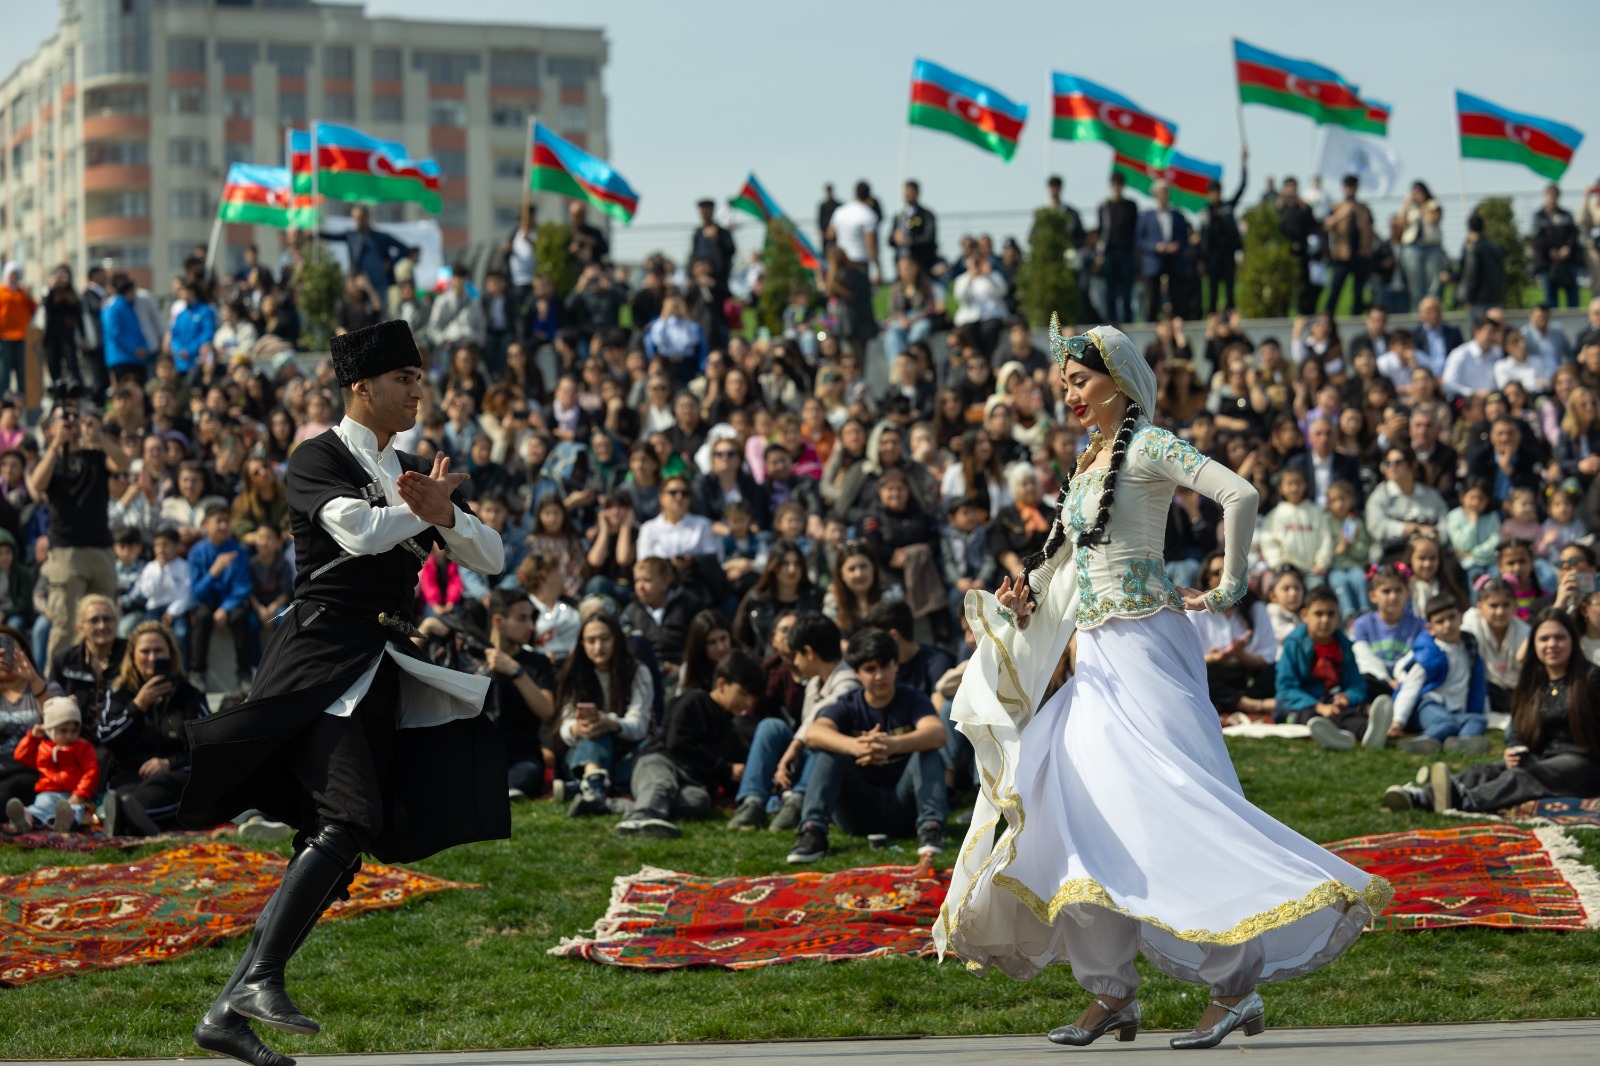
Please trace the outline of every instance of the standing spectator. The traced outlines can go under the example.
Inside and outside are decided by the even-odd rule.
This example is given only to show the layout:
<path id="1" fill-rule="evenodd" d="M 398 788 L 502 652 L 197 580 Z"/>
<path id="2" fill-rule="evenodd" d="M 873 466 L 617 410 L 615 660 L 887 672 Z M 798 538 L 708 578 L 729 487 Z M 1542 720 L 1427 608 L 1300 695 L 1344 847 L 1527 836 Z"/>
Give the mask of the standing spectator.
<path id="1" fill-rule="evenodd" d="M 1559 204 L 1560 188 L 1552 182 L 1545 188 L 1543 206 L 1534 214 L 1532 243 L 1534 272 L 1544 285 L 1545 303 L 1552 307 L 1563 306 L 1559 301 L 1564 298 L 1566 307 L 1576 307 L 1578 303 L 1577 271 L 1583 255 L 1577 225 L 1573 215 Z"/>
<path id="2" fill-rule="evenodd" d="M 845 242 L 841 241 L 828 255 L 826 293 L 838 324 L 837 330 L 840 341 L 860 359 L 864 358 L 866 345 L 879 333 L 873 303 L 873 289 L 866 268 L 849 257 Z M 961 299 L 963 277 L 956 282 L 956 296 Z M 839 214 L 847 213 L 852 205 L 847 205 Z M 1000 293 L 1004 292 L 1004 281 L 1000 280 Z M 961 321 L 961 312 L 957 311 L 957 323 Z"/>
<path id="3" fill-rule="evenodd" d="M 1456 302 L 1467 309 L 1470 316 L 1474 319 L 1505 303 L 1507 283 L 1503 249 L 1485 235 L 1484 219 L 1475 211 L 1468 219 L 1466 241 L 1463 249 L 1460 275 L 1456 287 Z"/>
<path id="4" fill-rule="evenodd" d="M 9 393 L 20 397 L 25 390 L 26 380 L 25 367 L 26 334 L 38 304 L 23 286 L 21 265 L 13 261 L 6 263 L 0 281 L 0 395 Z"/>
<path id="5" fill-rule="evenodd" d="M 897 277 L 890 294 L 890 315 L 884 330 L 884 347 L 886 356 L 892 363 L 911 344 L 925 342 L 931 334 L 934 320 L 944 309 L 928 274 L 915 258 L 907 255 L 898 259 L 896 265 Z"/>
<path id="6" fill-rule="evenodd" d="M 51 285 L 44 299 L 45 318 L 44 343 L 50 379 L 52 383 L 78 378 L 78 360 L 85 319 L 83 303 L 74 288 L 70 267 L 64 264 L 54 268 Z"/>
<path id="7" fill-rule="evenodd" d="M 897 260 L 909 259 L 916 263 L 924 276 L 933 276 L 938 258 L 936 218 L 932 212 L 920 204 L 920 184 L 913 180 L 904 184 L 904 207 L 896 217 L 891 238 Z"/>
<path id="8" fill-rule="evenodd" d="M 33 500 L 48 503 L 49 552 L 40 575 L 48 582 L 48 610 L 51 626 L 46 661 L 53 661 L 56 653 L 72 640 L 71 624 L 80 598 L 94 592 L 114 599 L 117 591 L 108 517 L 110 472 L 126 472 L 130 461 L 118 443 L 103 433 L 98 416 L 81 417 L 75 402 L 58 404 L 46 426 L 49 443 L 26 481 Z"/>
<path id="9" fill-rule="evenodd" d="M 506 260 L 506 269 L 509 274 L 513 313 L 520 322 L 531 299 L 533 280 L 538 266 L 534 244 L 537 234 L 537 207 L 531 202 L 523 205 L 518 224 L 508 236 L 503 249 Z"/>
<path id="10" fill-rule="evenodd" d="M 203 296 L 199 285 L 187 279 L 180 279 L 178 288 L 181 294 L 182 306 L 173 319 L 168 340 L 168 347 L 179 375 L 193 384 L 212 369 L 215 357 L 213 341 L 217 326 L 215 312 Z"/>
<path id="11" fill-rule="evenodd" d="M 366 276 L 357 270 L 352 270 L 345 277 L 342 296 L 337 306 L 336 315 L 339 333 L 347 333 L 376 324 L 383 316 L 383 307 Z"/>
<path id="12" fill-rule="evenodd" d="M 1490 393 L 1496 389 L 1495 364 L 1504 356 L 1500 344 L 1502 327 L 1499 322 L 1484 316 L 1474 318 L 1472 339 L 1450 353 L 1441 376 L 1441 388 L 1448 399 L 1462 399 L 1477 393 Z"/>
<path id="13" fill-rule="evenodd" d="M 1438 296 L 1428 296 L 1419 301 L 1418 312 L 1421 321 L 1413 333 L 1418 363 L 1436 377 L 1442 375 L 1446 361 L 1451 352 L 1462 344 L 1463 339 L 1458 328 L 1442 320 L 1442 302 Z"/>
<path id="14" fill-rule="evenodd" d="M 1553 377 L 1557 367 L 1572 360 L 1573 349 L 1571 340 L 1560 325 L 1551 320 L 1551 309 L 1548 304 L 1540 303 L 1529 312 L 1529 321 L 1519 329 L 1528 342 L 1530 359 L 1541 367 L 1541 371 L 1546 379 Z M 1590 301 L 1592 313 L 1594 301 Z"/>
<path id="15" fill-rule="evenodd" d="M 95 266 L 87 271 L 86 285 L 80 299 L 82 310 L 82 348 L 80 354 L 81 366 L 91 390 L 98 395 L 105 392 L 109 383 L 106 372 L 104 344 L 101 316 L 102 310 L 109 297 L 107 274 L 103 267 Z"/>
<path id="16" fill-rule="evenodd" d="M 874 207 L 870 187 L 866 181 L 860 181 L 855 185 L 853 201 L 835 208 L 824 230 L 825 240 L 839 248 L 847 260 L 866 273 L 875 284 L 881 277 L 877 231 L 881 219 Z"/>
<path id="17" fill-rule="evenodd" d="M 435 299 L 430 312 L 426 329 L 427 337 L 441 360 L 460 343 L 469 343 L 482 347 L 485 329 L 483 311 L 479 302 L 471 297 L 467 290 L 468 268 L 458 263 L 453 269 L 447 290 Z"/>
<path id="18" fill-rule="evenodd" d="M 966 327 L 976 339 L 977 345 L 986 362 L 995 350 L 1008 315 L 1005 300 L 1009 287 L 1003 272 L 995 268 L 991 259 L 976 249 L 965 259 L 965 269 L 955 280 L 952 289 L 957 306 L 952 320 L 957 327 Z"/>
<path id="19" fill-rule="evenodd" d="M 1150 186 L 1155 208 L 1141 214 L 1136 221 L 1136 242 L 1140 255 L 1140 274 L 1145 287 L 1146 319 L 1154 322 L 1161 313 L 1163 278 L 1166 286 L 1166 304 L 1170 305 L 1172 314 L 1183 314 L 1188 286 L 1190 227 L 1183 215 L 1170 207 L 1170 189 L 1165 181 L 1157 180 Z"/>
<path id="20" fill-rule="evenodd" d="M 659 357 L 666 360 L 679 386 L 684 387 L 700 373 L 706 361 L 709 350 L 705 334 L 700 325 L 688 316 L 687 306 L 683 296 L 674 293 L 664 299 L 660 317 L 648 323 L 644 330 L 643 342 L 647 359 L 654 360 Z"/>
<path id="21" fill-rule="evenodd" d="M 727 293 L 735 256 L 735 245 L 730 231 L 714 220 L 715 201 L 709 198 L 698 201 L 699 223 L 692 235 L 687 261 L 692 263 L 702 258 L 710 263 L 718 291 L 723 294 Z"/>
<path id="22" fill-rule="evenodd" d="M 1410 310 L 1416 310 L 1422 298 L 1439 295 L 1441 273 L 1445 265 L 1442 231 L 1442 209 L 1425 183 L 1418 181 L 1413 184 L 1395 220 L 1400 229 L 1400 268 L 1405 280 Z"/>
<path id="23" fill-rule="evenodd" d="M 1247 187 L 1248 149 L 1241 151 L 1241 170 L 1238 189 L 1230 200 L 1223 200 L 1221 182 L 1214 180 L 1207 182 L 1207 205 L 1202 214 L 1199 235 L 1199 251 L 1208 290 L 1204 310 L 1207 315 L 1221 311 L 1225 313 L 1236 306 L 1236 254 L 1242 250 L 1242 240 L 1235 213 Z"/>
<path id="24" fill-rule="evenodd" d="M 1331 315 L 1336 313 L 1346 278 L 1352 279 L 1354 285 L 1352 313 L 1362 315 L 1366 306 L 1366 290 L 1377 242 L 1370 209 L 1358 200 L 1359 177 L 1349 173 L 1342 180 L 1344 199 L 1333 208 L 1323 225 L 1328 237 L 1329 254 L 1332 265 L 1327 311 Z"/>
<path id="25" fill-rule="evenodd" d="M 1125 180 L 1121 172 L 1114 172 L 1110 179 L 1110 197 L 1101 203 L 1098 213 L 1098 232 L 1107 292 L 1108 316 L 1113 323 L 1126 323 L 1134 321 L 1132 294 L 1135 271 L 1135 234 L 1138 212 L 1137 207 L 1124 196 Z"/>
<path id="26" fill-rule="evenodd" d="M 1321 289 L 1311 279 L 1311 261 L 1320 257 L 1321 237 L 1312 209 L 1299 197 L 1297 179 L 1287 176 L 1282 182 L 1276 204 L 1283 232 L 1290 244 L 1290 251 L 1295 261 L 1296 271 L 1295 285 L 1297 313 L 1303 315 L 1315 313 Z"/>
<path id="27" fill-rule="evenodd" d="M 568 226 L 571 235 L 568 250 L 581 266 L 609 263 L 609 243 L 603 231 L 587 222 L 585 205 L 580 201 L 574 199 L 568 203 Z"/>
<path id="28" fill-rule="evenodd" d="M 395 265 L 408 256 L 408 249 L 403 243 L 392 236 L 372 227 L 369 208 L 359 204 L 350 211 L 353 228 L 339 233 L 324 231 L 319 234 L 320 240 L 343 242 L 347 250 L 349 269 L 364 274 L 381 301 L 386 301 L 388 289 L 394 282 Z"/>
<path id="29" fill-rule="evenodd" d="M 485 325 L 484 368 L 489 379 L 498 381 L 504 374 L 506 362 L 505 353 L 508 346 L 516 340 L 521 321 L 516 296 L 508 290 L 506 275 L 498 270 L 486 274 L 480 302 Z"/>

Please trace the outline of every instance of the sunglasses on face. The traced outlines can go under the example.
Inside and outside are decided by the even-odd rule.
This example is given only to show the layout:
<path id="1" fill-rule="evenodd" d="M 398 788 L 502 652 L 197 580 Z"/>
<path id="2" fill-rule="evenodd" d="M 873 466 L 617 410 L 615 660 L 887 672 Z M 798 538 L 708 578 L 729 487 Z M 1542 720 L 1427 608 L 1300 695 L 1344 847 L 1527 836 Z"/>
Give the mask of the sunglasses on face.
<path id="1" fill-rule="evenodd" d="M 719 451 L 713 454 L 716 459 L 722 459 L 737 458 L 739 454 L 737 451 Z"/>
<path id="2" fill-rule="evenodd" d="M 662 495 L 669 496 L 686 496 L 689 494 L 686 490 L 679 488 L 669 489 L 663 490 Z"/>

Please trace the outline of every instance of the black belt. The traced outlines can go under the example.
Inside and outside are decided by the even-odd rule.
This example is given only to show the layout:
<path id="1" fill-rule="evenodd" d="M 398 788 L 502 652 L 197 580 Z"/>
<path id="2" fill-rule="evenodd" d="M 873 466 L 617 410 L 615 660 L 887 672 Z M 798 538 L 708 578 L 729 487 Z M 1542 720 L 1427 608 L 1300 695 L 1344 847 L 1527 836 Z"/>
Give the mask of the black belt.
<path id="1" fill-rule="evenodd" d="M 423 637 L 422 632 L 414 625 L 397 612 L 378 612 L 376 616 L 331 602 L 307 599 L 296 601 L 296 604 L 302 603 L 315 604 L 320 615 L 322 610 L 332 609 L 342 614 L 372 622 L 390 631 L 409 638 Z"/>

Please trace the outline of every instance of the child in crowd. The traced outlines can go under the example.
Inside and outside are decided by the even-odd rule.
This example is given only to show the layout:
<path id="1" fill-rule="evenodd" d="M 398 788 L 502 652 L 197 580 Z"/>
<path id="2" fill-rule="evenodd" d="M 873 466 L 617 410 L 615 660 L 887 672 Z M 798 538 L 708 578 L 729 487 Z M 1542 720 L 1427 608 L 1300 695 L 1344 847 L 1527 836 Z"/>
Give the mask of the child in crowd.
<path id="1" fill-rule="evenodd" d="M 1306 581 L 1292 564 L 1283 564 L 1271 575 L 1268 596 L 1267 614 L 1271 622 L 1274 640 L 1281 645 L 1292 631 L 1302 624 L 1301 613 L 1306 603 L 1307 593 Z"/>
<path id="2" fill-rule="evenodd" d="M 116 530 L 113 536 L 113 549 L 115 560 L 115 574 L 117 589 L 116 602 L 122 617 L 129 620 L 128 629 L 139 620 L 145 608 L 145 604 L 139 594 L 137 586 L 145 568 L 143 539 L 138 529 L 126 526 Z"/>
<path id="3" fill-rule="evenodd" d="M 949 521 L 941 540 L 941 563 L 945 581 L 950 593 L 951 610 L 958 616 L 962 615 L 964 595 L 971 589 L 991 589 L 995 587 L 999 566 L 988 545 L 987 533 L 988 511 L 985 497 L 970 495 L 952 499 L 947 506 Z"/>
<path id="4" fill-rule="evenodd" d="M 1477 755 L 1487 751 L 1486 689 L 1485 666 L 1475 637 L 1462 631 L 1462 604 L 1449 594 L 1441 594 L 1430 604 L 1426 631 L 1414 639 L 1411 652 L 1397 664 L 1395 673 L 1402 681 L 1395 697 L 1394 718 L 1388 734 L 1398 739 L 1410 731 L 1414 719 L 1419 734 L 1399 741 L 1395 747 L 1412 754 L 1431 754 L 1443 750 Z"/>
<path id="5" fill-rule="evenodd" d="M 124 637 L 141 620 L 160 619 L 173 629 L 181 649 L 187 651 L 187 614 L 192 605 L 190 595 L 190 576 L 187 562 L 179 555 L 180 535 L 174 527 L 163 527 L 156 532 L 153 540 L 154 558 L 141 568 L 134 594 L 142 606 L 138 611 L 123 617 L 129 625 L 118 627 Z"/>
<path id="6" fill-rule="evenodd" d="M 1363 519 L 1356 511 L 1356 490 L 1350 482 L 1338 479 L 1330 484 L 1327 497 L 1328 514 L 1335 531 L 1335 544 L 1327 579 L 1338 597 L 1343 618 L 1347 625 L 1361 613 L 1366 599 L 1366 573 L 1372 549 L 1372 540 Z"/>
<path id="7" fill-rule="evenodd" d="M 425 616 L 436 617 L 450 614 L 459 608 L 463 599 L 463 588 L 459 567 L 445 552 L 442 546 L 435 546 L 430 555 L 420 569 L 418 590 L 422 598 Z"/>
<path id="8" fill-rule="evenodd" d="M 723 517 L 729 531 L 718 539 L 719 561 L 731 587 L 730 598 L 736 603 L 752 587 L 757 583 L 766 565 L 770 548 L 770 534 L 754 530 L 752 509 L 746 500 L 731 500 L 724 505 Z"/>
<path id="9" fill-rule="evenodd" d="M 81 737 L 82 719 L 77 702 L 70 697 L 59 696 L 46 700 L 41 710 L 42 721 L 34 726 L 17 744 L 12 757 L 18 763 L 38 772 L 33 805 L 25 805 L 20 798 L 11 797 L 6 806 L 6 813 L 13 829 L 21 834 L 43 824 L 60 833 L 90 822 L 94 796 L 100 791 L 100 770 L 93 744 Z"/>
<path id="10" fill-rule="evenodd" d="M 1336 594 L 1325 586 L 1307 592 L 1300 623 L 1284 641 L 1275 669 L 1277 721 L 1308 724 L 1314 741 L 1335 751 L 1355 748 L 1359 737 L 1364 746 L 1381 748 L 1385 744 L 1392 708 L 1390 697 L 1381 693 L 1373 702 L 1370 715 L 1365 705 L 1368 690 L 1351 641 L 1339 627 L 1340 612 Z"/>
<path id="11" fill-rule="evenodd" d="M 796 501 L 788 501 L 778 506 L 773 513 L 773 536 L 775 541 L 795 544 L 805 557 L 809 557 L 816 541 L 806 534 L 807 522 L 807 515 L 804 507 Z"/>
<path id="12" fill-rule="evenodd" d="M 1505 730 L 1510 720 L 1511 696 L 1521 672 L 1521 650 L 1531 631 L 1529 624 L 1516 616 L 1516 603 L 1512 590 L 1502 579 L 1485 576 L 1476 585 L 1477 602 L 1465 615 L 1461 628 L 1476 639 L 1485 664 L 1489 727 Z"/>
<path id="13" fill-rule="evenodd" d="M 1463 582 L 1457 576 L 1459 569 L 1452 561 L 1448 563 L 1444 560 L 1440 543 L 1430 536 L 1415 533 L 1405 544 L 1406 562 L 1411 571 L 1409 592 L 1412 609 L 1419 617 L 1426 617 L 1427 606 L 1433 597 L 1443 594 L 1451 594 L 1458 602 L 1465 603 L 1467 598 Z"/>
<path id="14" fill-rule="evenodd" d="M 824 532 L 822 540 L 815 544 L 808 560 L 808 566 L 813 584 L 825 590 L 830 586 L 837 555 L 847 540 L 848 524 L 842 516 L 830 515 L 824 520 Z"/>
<path id="15" fill-rule="evenodd" d="M 1555 564 L 1560 552 L 1569 545 L 1588 535 L 1588 528 L 1582 519 L 1577 516 L 1577 506 L 1586 490 L 1576 477 L 1568 477 L 1557 486 L 1547 489 L 1548 516 L 1543 523 L 1534 548 L 1536 574 L 1544 587 L 1554 588 L 1559 582 L 1559 574 Z"/>
<path id="16" fill-rule="evenodd" d="M 33 574 L 20 560 L 15 541 L 7 530 L 0 529 L 0 616 L 7 624 L 20 631 L 26 631 L 31 613 L 31 600 L 33 585 Z"/>
<path id="17" fill-rule="evenodd" d="M 278 615 L 291 600 L 294 581 L 294 572 L 282 550 L 284 538 L 281 528 L 265 522 L 256 530 L 253 541 L 256 553 L 250 564 L 252 582 L 251 605 L 259 620 L 262 631 L 269 633 L 276 627 Z"/>
<path id="18" fill-rule="evenodd" d="M 556 555 L 563 575 L 562 594 L 575 600 L 582 596 L 586 561 L 586 546 L 561 498 L 553 494 L 540 500 L 536 509 L 534 527 L 527 537 L 529 553 L 551 553 Z"/>
<path id="19" fill-rule="evenodd" d="M 1509 587 L 1517 603 L 1517 616 L 1526 621 L 1531 613 L 1533 603 L 1543 596 L 1543 591 L 1536 577 L 1531 542 L 1523 539 L 1503 539 L 1497 553 L 1497 565 L 1501 578 Z"/>
<path id="20" fill-rule="evenodd" d="M 1309 487 L 1306 474 L 1298 468 L 1287 468 L 1279 476 L 1280 502 L 1261 521 L 1257 528 L 1258 544 L 1263 562 L 1274 571 L 1286 564 L 1293 565 L 1303 574 L 1306 585 L 1321 585 L 1332 563 L 1336 541 L 1331 517 L 1308 498 Z"/>
<path id="21" fill-rule="evenodd" d="M 1502 522 L 1501 533 L 1502 541 L 1519 540 L 1527 542 L 1532 562 L 1534 579 L 1540 589 L 1554 588 L 1558 576 L 1554 565 L 1542 559 L 1534 547 L 1543 537 L 1543 525 L 1539 514 L 1537 493 L 1531 488 L 1524 487 L 1514 489 L 1507 495 L 1504 505 L 1505 517 Z"/>
<path id="22" fill-rule="evenodd" d="M 250 567 L 241 544 L 233 538 L 230 507 L 217 501 L 206 506 L 201 523 L 203 538 L 191 547 L 187 558 L 193 607 L 189 616 L 190 636 L 189 669 L 192 683 L 204 693 L 208 666 L 210 640 L 214 626 L 226 626 L 232 631 L 236 674 L 241 683 L 248 683 L 252 666 L 252 645 L 259 627 L 249 605 L 251 586 Z"/>
<path id="23" fill-rule="evenodd" d="M 1484 479 L 1474 479 L 1468 482 L 1460 497 L 1460 504 L 1446 515 L 1443 530 L 1446 541 L 1470 581 L 1475 584 L 1480 576 L 1492 572 L 1501 533 L 1501 517 L 1489 508 L 1492 490 Z"/>
<path id="24" fill-rule="evenodd" d="M 669 561 L 650 556 L 636 561 L 633 570 L 633 586 L 634 600 L 623 609 L 621 620 L 624 626 L 643 637 L 651 646 L 668 680 L 675 679 L 684 656 L 684 649 L 688 627 L 694 611 L 681 595 L 676 583 L 677 574 Z"/>
<path id="25" fill-rule="evenodd" d="M 1374 696 L 1387 692 L 1392 694 L 1399 684 L 1393 677 L 1392 668 L 1409 650 L 1413 639 L 1424 630 L 1423 622 L 1410 610 L 1409 595 L 1410 567 L 1403 563 L 1370 566 L 1367 573 L 1367 596 L 1374 609 L 1357 618 L 1351 628 L 1350 636 L 1361 673 L 1367 679 L 1369 692 Z"/>

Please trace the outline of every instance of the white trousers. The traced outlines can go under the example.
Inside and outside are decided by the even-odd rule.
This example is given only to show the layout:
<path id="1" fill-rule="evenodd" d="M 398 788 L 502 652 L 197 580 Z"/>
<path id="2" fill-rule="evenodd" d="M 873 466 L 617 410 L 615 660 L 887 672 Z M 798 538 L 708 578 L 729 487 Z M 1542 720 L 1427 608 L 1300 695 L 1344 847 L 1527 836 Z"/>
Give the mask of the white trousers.
<path id="1" fill-rule="evenodd" d="M 1084 926 L 1069 920 L 1060 923 L 1074 977 L 1088 993 L 1123 999 L 1136 995 L 1141 980 L 1133 963 L 1140 949 L 1140 924 L 1134 919 L 1116 912 L 1097 907 L 1092 909 L 1094 919 Z M 1260 942 L 1253 939 L 1240 945 L 1208 945 L 1198 971 L 1214 996 L 1231 997 L 1246 995 L 1253 990 L 1263 962 Z"/>

